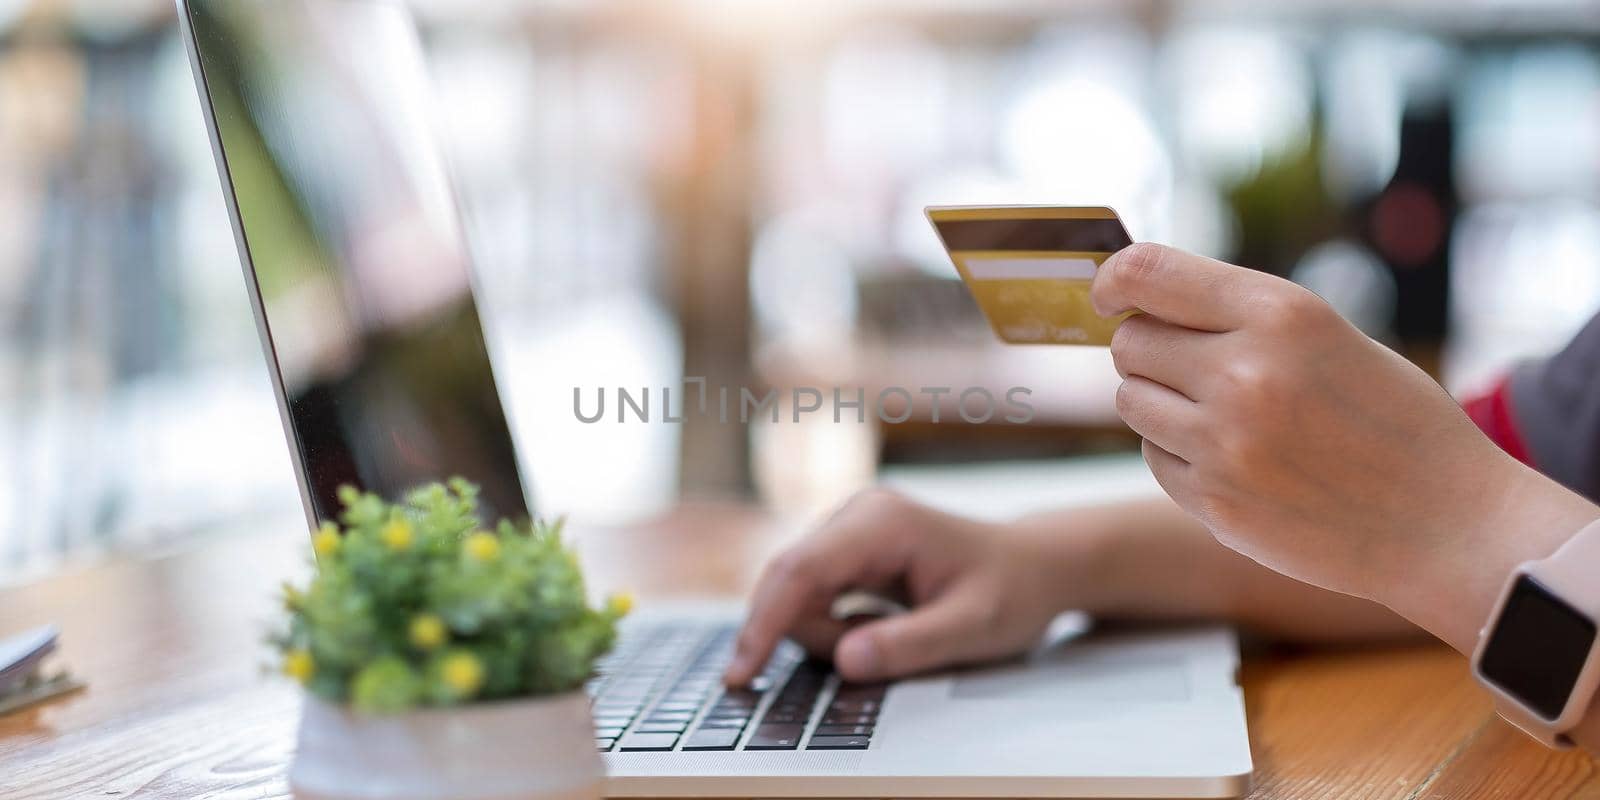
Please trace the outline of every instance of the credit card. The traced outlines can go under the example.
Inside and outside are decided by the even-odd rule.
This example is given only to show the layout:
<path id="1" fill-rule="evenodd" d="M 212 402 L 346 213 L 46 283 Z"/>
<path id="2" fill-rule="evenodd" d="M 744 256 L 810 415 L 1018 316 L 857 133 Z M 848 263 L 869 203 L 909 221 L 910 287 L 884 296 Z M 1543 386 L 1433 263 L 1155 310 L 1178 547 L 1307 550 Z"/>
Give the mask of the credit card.
<path id="1" fill-rule="evenodd" d="M 1113 209 L 1100 207 L 989 206 L 985 207 L 930 207 L 925 210 L 961 277 L 996 335 L 1003 341 L 1016 344 L 1068 344 L 1106 346 L 1126 314 L 1110 318 L 1099 317 L 1088 300 L 1095 271 L 1111 254 L 1133 243 Z"/>

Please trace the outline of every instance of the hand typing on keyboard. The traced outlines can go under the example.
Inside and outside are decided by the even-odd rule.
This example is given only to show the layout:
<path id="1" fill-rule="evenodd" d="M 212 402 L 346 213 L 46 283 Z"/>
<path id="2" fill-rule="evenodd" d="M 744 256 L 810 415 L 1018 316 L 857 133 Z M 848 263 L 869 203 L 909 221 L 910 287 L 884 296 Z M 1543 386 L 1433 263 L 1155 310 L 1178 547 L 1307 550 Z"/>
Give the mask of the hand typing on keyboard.
<path id="1" fill-rule="evenodd" d="M 1052 618 L 1067 607 L 1063 584 L 1071 585 L 1077 572 L 1071 542 L 1032 527 L 991 525 L 948 515 L 880 490 L 858 495 L 810 537 L 771 563 L 760 581 L 724 679 L 729 686 L 744 686 L 759 675 L 779 642 L 788 636 L 818 656 L 831 657 L 840 675 L 851 681 L 883 680 L 952 664 L 977 662 L 1016 654 L 1035 644 Z M 842 593 L 853 589 L 903 593 L 911 611 L 856 625 L 832 617 L 833 601 Z"/>
<path id="2" fill-rule="evenodd" d="M 687 623 L 648 626 L 631 624 L 617 648 L 597 665 L 597 675 L 585 686 L 592 699 L 597 747 L 603 752 L 861 750 L 869 747 L 886 689 L 882 684 L 856 684 L 840 681 L 823 663 L 806 659 L 792 644 L 780 648 L 748 687 L 721 690 L 717 680 L 731 653 L 734 630 L 726 625 Z"/>

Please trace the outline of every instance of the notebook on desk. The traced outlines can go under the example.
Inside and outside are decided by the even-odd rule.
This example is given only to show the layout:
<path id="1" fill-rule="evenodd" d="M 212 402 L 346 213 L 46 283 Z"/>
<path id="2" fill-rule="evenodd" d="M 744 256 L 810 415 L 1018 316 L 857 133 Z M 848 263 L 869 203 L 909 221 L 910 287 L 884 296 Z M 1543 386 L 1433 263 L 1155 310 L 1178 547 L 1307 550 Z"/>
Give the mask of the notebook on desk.
<path id="1" fill-rule="evenodd" d="M 385 0 L 183 0 L 181 20 L 294 466 L 310 525 L 336 514 L 336 487 L 349 483 L 389 496 L 424 482 L 459 474 L 479 484 L 490 517 L 528 515 L 530 506 L 479 319 L 453 187 L 431 129 L 421 46 L 402 4 Z M 1048 646 L 1020 662 L 878 685 L 852 685 L 788 645 L 749 690 L 729 691 L 717 683 L 740 608 L 729 605 L 650 608 L 625 624 L 618 648 L 589 685 L 596 721 L 595 746 L 605 752 L 612 796 L 862 797 L 1228 797 L 1247 790 L 1251 765 L 1232 633 L 1214 628 L 1082 637 Z"/>
<path id="2" fill-rule="evenodd" d="M 59 634 L 58 628 L 53 625 L 46 625 L 0 638 L 0 716 L 32 706 L 45 700 L 76 691 L 86 685 L 64 670 L 47 670 L 44 663 L 56 650 Z"/>

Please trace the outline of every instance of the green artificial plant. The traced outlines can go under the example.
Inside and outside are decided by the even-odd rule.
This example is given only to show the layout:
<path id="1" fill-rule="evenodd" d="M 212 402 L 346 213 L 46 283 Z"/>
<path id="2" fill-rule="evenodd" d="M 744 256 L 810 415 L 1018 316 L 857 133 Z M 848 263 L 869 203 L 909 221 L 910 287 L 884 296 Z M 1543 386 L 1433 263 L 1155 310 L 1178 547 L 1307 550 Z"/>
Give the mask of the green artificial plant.
<path id="1" fill-rule="evenodd" d="M 270 641 L 282 656 L 282 670 L 321 699 L 367 712 L 392 713 L 427 706 L 447 706 L 476 701 L 562 693 L 582 687 L 598 659 L 613 646 L 616 623 L 632 603 L 626 595 L 611 596 L 603 609 L 590 608 L 577 557 L 561 540 L 561 524 L 535 521 L 522 527 L 504 520 L 492 531 L 482 528 L 478 515 L 476 486 L 460 478 L 416 489 L 397 504 L 348 487 L 340 490 L 342 527 L 328 522 L 312 537 L 317 564 L 308 586 L 283 588 L 287 623 Z"/>

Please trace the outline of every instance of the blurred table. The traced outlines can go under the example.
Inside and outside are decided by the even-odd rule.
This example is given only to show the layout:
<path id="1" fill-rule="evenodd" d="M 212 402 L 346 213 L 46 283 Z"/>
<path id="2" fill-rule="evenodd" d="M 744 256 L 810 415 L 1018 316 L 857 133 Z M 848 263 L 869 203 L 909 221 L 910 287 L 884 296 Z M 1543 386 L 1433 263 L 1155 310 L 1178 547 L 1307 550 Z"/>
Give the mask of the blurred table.
<path id="1" fill-rule="evenodd" d="M 57 800 L 76 797 L 161 798 L 272 798 L 289 796 L 284 773 L 292 753 L 299 700 L 286 681 L 264 676 L 267 654 L 261 639 L 275 614 L 276 586 L 304 571 L 305 540 L 294 519 L 253 532 L 239 532 L 186 552 L 147 560 L 129 558 L 0 592 L 0 621 L 7 632 L 54 620 L 62 625 L 64 660 L 91 685 L 87 691 L 0 718 L 0 796 L 10 800 Z M 1495 719 L 1459 657 L 1441 647 L 1417 646 L 1397 649 L 1316 651 L 1280 650 L 1247 654 L 1242 676 L 1257 769 L 1255 798 L 1600 798 L 1597 765 L 1583 754 L 1546 752 Z M 691 505 L 651 524 L 617 529 L 573 531 L 597 589 L 634 587 L 643 598 L 743 591 L 761 560 L 793 530 L 737 505 Z"/>

